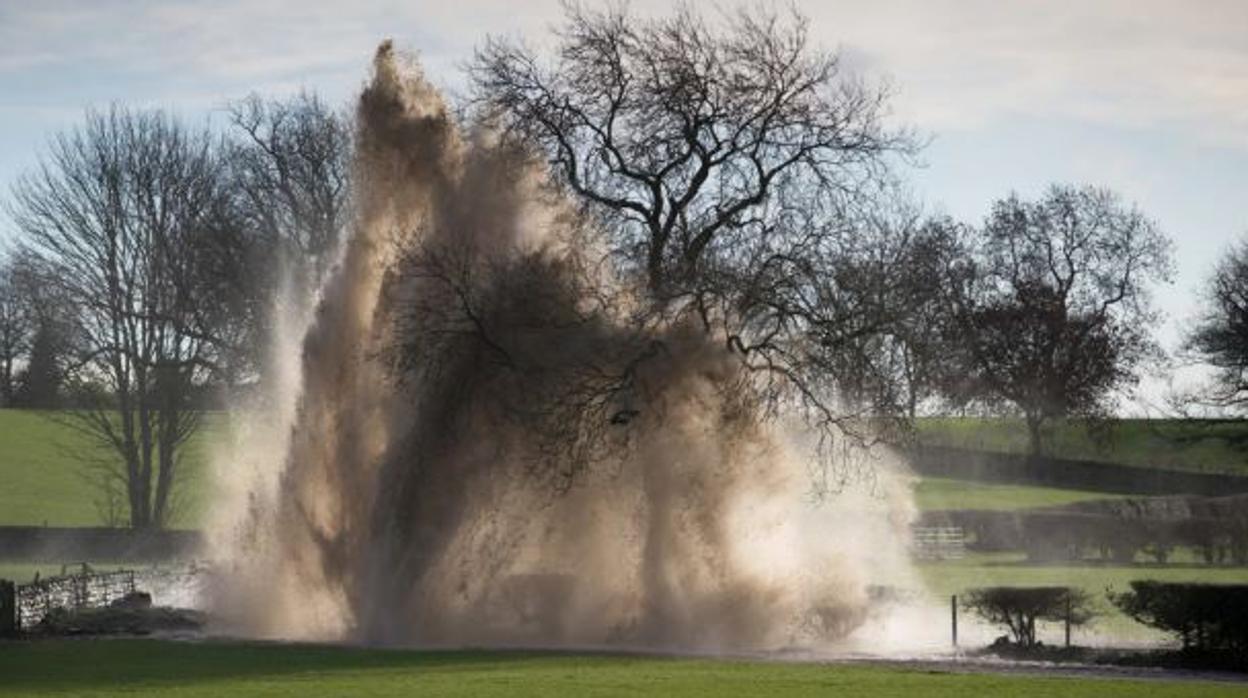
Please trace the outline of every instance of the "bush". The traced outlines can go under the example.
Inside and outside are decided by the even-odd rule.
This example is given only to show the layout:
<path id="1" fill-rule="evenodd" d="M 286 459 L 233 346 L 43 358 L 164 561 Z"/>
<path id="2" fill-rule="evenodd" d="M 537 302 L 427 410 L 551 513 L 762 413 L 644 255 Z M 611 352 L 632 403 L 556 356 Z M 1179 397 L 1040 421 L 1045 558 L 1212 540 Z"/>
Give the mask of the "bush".
<path id="1" fill-rule="evenodd" d="M 1176 536 L 1180 543 L 1191 547 L 1208 565 L 1221 564 L 1228 559 L 1233 536 L 1230 523 L 1215 519 L 1202 517 L 1182 521 L 1177 524 Z"/>
<path id="2" fill-rule="evenodd" d="M 1036 511 L 1022 514 L 1023 545 L 1031 561 L 1081 560 L 1087 551 L 1093 551 L 1103 558 L 1126 564 L 1133 562 L 1138 552 L 1145 548 L 1156 535 L 1156 530 L 1117 516 L 1073 511 Z"/>
<path id="3" fill-rule="evenodd" d="M 1168 583 L 1152 581 L 1132 581 L 1130 591 L 1119 594 L 1109 593 L 1110 600 L 1126 614 L 1139 622 L 1171 634 L 1178 638 L 1186 649 L 1230 652 L 1242 661 L 1248 658 L 1248 585 L 1226 585 L 1187 583 Z"/>
<path id="4" fill-rule="evenodd" d="M 977 551 L 1024 550 L 1031 561 L 1046 562 L 1086 559 L 1090 556 L 1120 564 L 1133 564 L 1141 553 L 1164 565 L 1169 562 L 1177 547 L 1189 546 L 1208 564 L 1248 564 L 1248 496 L 1238 495 L 1224 498 L 1177 497 L 1082 502 L 1057 508 L 1014 511 L 948 511 L 924 518 L 924 525 L 962 527 L 974 541 L 968 546 Z"/>
<path id="5" fill-rule="evenodd" d="M 1036 621 L 1069 621 L 1072 626 L 1079 626 L 1090 622 L 1096 615 L 1089 596 L 1081 590 L 1068 587 L 989 587 L 970 590 L 963 599 L 963 606 L 991 623 L 1005 626 L 1016 644 L 1025 647 L 1033 647 L 1036 643 Z"/>

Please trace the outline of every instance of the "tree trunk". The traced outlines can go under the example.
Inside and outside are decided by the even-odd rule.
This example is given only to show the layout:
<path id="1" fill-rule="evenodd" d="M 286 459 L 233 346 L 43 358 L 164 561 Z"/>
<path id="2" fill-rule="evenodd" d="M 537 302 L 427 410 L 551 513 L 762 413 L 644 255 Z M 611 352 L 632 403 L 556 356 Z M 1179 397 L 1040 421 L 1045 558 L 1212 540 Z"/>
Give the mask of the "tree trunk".
<path id="1" fill-rule="evenodd" d="M 177 451 L 180 446 L 179 424 L 181 413 L 180 397 L 183 390 L 189 390 L 189 385 L 185 385 L 176 367 L 165 366 L 158 373 L 158 384 L 159 406 L 157 438 L 159 460 L 156 473 L 157 481 L 153 506 L 153 523 L 158 527 L 164 527 L 168 522 L 170 511 L 169 502 L 175 478 L 175 470 L 177 463 Z"/>
<path id="2" fill-rule="evenodd" d="M 1047 452 L 1047 444 L 1045 443 L 1043 431 L 1044 419 L 1041 415 L 1027 414 L 1025 418 L 1027 423 L 1029 442 L 1029 448 L 1030 454 L 1034 456 L 1045 455 Z"/>
<path id="3" fill-rule="evenodd" d="M 3 362 L 2 375 L 0 375 L 0 398 L 4 407 L 12 407 L 14 399 L 13 364 L 14 364 L 13 357 L 5 355 Z"/>

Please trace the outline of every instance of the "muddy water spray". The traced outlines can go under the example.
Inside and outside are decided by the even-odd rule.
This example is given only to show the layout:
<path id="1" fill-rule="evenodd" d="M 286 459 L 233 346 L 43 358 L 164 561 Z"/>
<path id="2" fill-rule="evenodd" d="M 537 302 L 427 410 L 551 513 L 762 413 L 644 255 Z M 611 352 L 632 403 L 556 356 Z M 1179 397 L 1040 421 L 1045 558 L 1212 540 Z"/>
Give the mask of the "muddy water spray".
<path id="1" fill-rule="evenodd" d="M 624 646 L 692 650 L 753 650 L 840 640 L 868 618 L 870 584 L 910 582 L 903 547 L 909 504 L 884 467 L 872 492 L 849 492 L 817 507 L 807 500 L 807 462 L 801 440 L 775 421 L 761 420 L 730 386 L 740 382 L 737 365 L 723 349 L 681 325 L 653 329 L 665 353 L 639 373 L 631 398 L 630 447 L 604 450 L 567 492 L 556 494 L 531 466 L 544 449 L 530 430 L 506 420 L 506 411 L 564 378 L 556 369 L 517 381 L 506 378 L 504 362 L 479 336 L 447 339 L 436 367 L 397 368 L 386 348 L 423 342 L 439 309 L 469 302 L 400 262 L 395 249 L 459 249 L 469 287 L 476 268 L 493 271 L 484 287 L 467 290 L 491 318 L 516 319 L 509 345 L 552 366 L 585 366 L 633 337 L 607 314 L 593 322 L 542 326 L 538 316 L 576 315 L 584 304 L 567 278 L 584 249 L 576 217 L 543 186 L 532 165 L 485 136 L 461 132 L 437 93 L 385 45 L 378 52 L 372 81 L 360 98 L 357 158 L 358 220 L 313 316 L 284 333 L 288 364 L 303 367 L 287 381 L 277 414 L 223 458 L 236 482 L 239 460 L 256 464 L 211 534 L 224 571 L 214 599 L 218 616 L 229 630 L 263 636 L 438 645 Z M 405 307 L 427 308 L 413 319 Z"/>

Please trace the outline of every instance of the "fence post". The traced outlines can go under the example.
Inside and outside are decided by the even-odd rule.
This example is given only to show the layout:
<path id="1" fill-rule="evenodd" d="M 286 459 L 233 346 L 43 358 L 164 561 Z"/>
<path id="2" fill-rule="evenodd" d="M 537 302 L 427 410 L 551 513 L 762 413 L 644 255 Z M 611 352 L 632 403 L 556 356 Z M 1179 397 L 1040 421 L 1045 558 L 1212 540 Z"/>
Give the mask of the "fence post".
<path id="1" fill-rule="evenodd" d="M 1068 648 L 1071 646 L 1071 601 L 1069 593 L 1066 595 L 1065 608 L 1065 647 Z"/>
<path id="2" fill-rule="evenodd" d="M 15 582 L 0 579 L 0 637 L 15 637 L 18 633 L 18 608 Z"/>
<path id="3" fill-rule="evenodd" d="M 958 645 L 958 626 L 957 603 L 957 595 L 951 595 L 951 626 L 952 644 L 955 649 Z"/>

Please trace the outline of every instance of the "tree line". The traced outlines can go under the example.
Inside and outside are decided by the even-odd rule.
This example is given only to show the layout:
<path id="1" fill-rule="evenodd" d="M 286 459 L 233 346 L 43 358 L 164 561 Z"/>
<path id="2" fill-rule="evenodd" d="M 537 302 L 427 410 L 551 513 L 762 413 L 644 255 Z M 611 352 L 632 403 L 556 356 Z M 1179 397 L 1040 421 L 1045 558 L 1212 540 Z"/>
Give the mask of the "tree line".
<path id="1" fill-rule="evenodd" d="M 747 9 L 711 22 L 688 8 L 655 19 L 572 6 L 548 55 L 508 40 L 488 39 L 473 57 L 460 111 L 538 164 L 601 233 L 611 269 L 634 288 L 638 333 L 657 322 L 687 322 L 727 350 L 751 377 L 752 398 L 775 412 L 798 413 L 820 434 L 904 434 L 917 416 L 955 411 L 1023 416 L 1036 452 L 1045 450 L 1047 429 L 1058 419 L 1107 420 L 1145 365 L 1161 356 L 1149 290 L 1171 277 L 1172 243 L 1140 209 L 1105 188 L 1057 183 L 1032 200 L 1004 191 L 984 221 L 972 223 L 926 213 L 903 193 L 904 165 L 921 147 L 914 134 L 887 124 L 889 92 L 848 68 L 840 55 L 812 45 L 802 16 Z M 276 300 L 308 298 L 334 263 L 336 249 L 352 225 L 353 116 L 306 92 L 286 100 L 252 96 L 230 106 L 224 132 L 194 125 L 167 112 L 113 105 L 52 138 L 38 166 L 16 182 L 3 204 L 17 239 L 0 267 L 0 404 L 52 410 L 117 457 L 95 469 L 107 509 L 137 528 L 168 523 L 184 447 L 206 411 L 243 392 L 265 394 L 267 338 L 281 314 L 295 311 Z M 1222 371 L 1214 401 L 1239 405 L 1248 386 L 1248 247 L 1233 250 L 1210 282 L 1208 306 L 1188 346 Z M 627 423 L 626 410 L 601 415 L 604 423 Z M 629 366 L 655 355 L 646 347 Z"/>
<path id="2" fill-rule="evenodd" d="M 55 414 L 110 457 L 84 456 L 99 492 L 105 520 L 125 519 L 136 528 L 163 526 L 172 516 L 184 447 L 207 409 L 221 406 L 227 393 L 262 382 L 266 334 L 282 308 L 273 303 L 282 284 L 307 290 L 318 282 L 350 217 L 350 120 L 310 93 L 281 101 L 250 98 L 230 107 L 230 129 L 223 135 L 188 124 L 163 111 L 116 107 L 88 113 L 82 125 L 53 137 L 40 165 L 17 181 L 5 202 L 18 242 L 0 269 L 0 356 L 4 405 L 65 410 Z"/>

